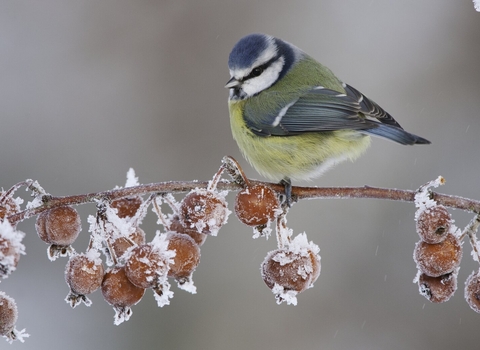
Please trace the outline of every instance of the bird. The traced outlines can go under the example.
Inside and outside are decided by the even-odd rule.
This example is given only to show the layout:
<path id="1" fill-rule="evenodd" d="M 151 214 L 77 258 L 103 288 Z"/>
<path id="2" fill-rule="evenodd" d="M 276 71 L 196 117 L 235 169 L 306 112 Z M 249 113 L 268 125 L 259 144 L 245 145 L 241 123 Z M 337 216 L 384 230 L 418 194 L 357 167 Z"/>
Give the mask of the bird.
<path id="1" fill-rule="evenodd" d="M 354 88 L 337 78 L 331 70 L 294 45 L 288 42 L 266 34 L 254 33 L 243 37 L 233 46 L 228 59 L 230 78 L 225 86 L 229 91 L 228 105 L 232 134 L 242 154 L 259 174 L 270 180 L 284 184 L 287 201 L 291 197 L 292 181 L 305 181 L 317 178 L 334 165 L 346 160 L 355 160 L 370 146 L 371 136 L 381 137 L 403 145 L 430 144 L 428 140 L 404 130 L 394 118 L 376 103 Z"/>

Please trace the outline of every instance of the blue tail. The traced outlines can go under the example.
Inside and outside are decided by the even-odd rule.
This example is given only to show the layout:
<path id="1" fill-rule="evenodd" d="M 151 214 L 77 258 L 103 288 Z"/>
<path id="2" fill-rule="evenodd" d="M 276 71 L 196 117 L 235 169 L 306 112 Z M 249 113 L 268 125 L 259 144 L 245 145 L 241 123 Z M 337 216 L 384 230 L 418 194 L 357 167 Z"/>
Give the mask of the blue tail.
<path id="1" fill-rule="evenodd" d="M 365 133 L 388 139 L 394 141 L 403 145 L 426 144 L 430 144 L 431 142 L 419 136 L 407 132 L 401 128 L 391 125 L 378 123 L 376 127 L 369 129 L 363 130 Z"/>

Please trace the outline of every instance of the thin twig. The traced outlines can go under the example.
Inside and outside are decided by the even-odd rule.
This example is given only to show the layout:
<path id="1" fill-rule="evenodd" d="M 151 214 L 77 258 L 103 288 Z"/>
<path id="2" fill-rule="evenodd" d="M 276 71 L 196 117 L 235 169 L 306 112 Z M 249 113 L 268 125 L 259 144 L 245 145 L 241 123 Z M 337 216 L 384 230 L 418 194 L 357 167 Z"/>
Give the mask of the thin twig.
<path id="1" fill-rule="evenodd" d="M 460 236 L 460 240 L 462 240 L 466 234 L 467 235 L 469 236 L 470 243 L 476 255 L 476 261 L 480 262 L 480 253 L 478 249 L 477 239 L 476 234 L 477 231 L 480 226 L 480 215 L 476 215 L 465 228 Z"/>
<path id="2" fill-rule="evenodd" d="M 12 225 L 31 217 L 37 215 L 46 210 L 56 207 L 70 205 L 77 205 L 96 202 L 100 200 L 109 201 L 120 198 L 134 196 L 140 196 L 153 193 L 162 194 L 187 192 L 196 188 L 207 188 L 209 181 L 171 181 L 167 182 L 154 183 L 100 192 L 62 197 L 50 197 L 40 206 L 22 211 L 7 218 Z M 293 186 L 291 195 L 299 199 L 347 199 L 360 198 L 385 199 L 398 201 L 413 202 L 416 192 L 411 190 L 390 189 L 366 186 L 360 187 L 301 187 Z M 461 197 L 432 192 L 432 199 L 445 206 L 480 214 L 480 201 Z M 231 181 L 220 181 L 217 186 L 218 191 L 240 191 L 243 186 Z M 252 184 L 260 184 L 268 186 L 279 193 L 284 193 L 284 185 L 253 180 L 248 180 Z"/>

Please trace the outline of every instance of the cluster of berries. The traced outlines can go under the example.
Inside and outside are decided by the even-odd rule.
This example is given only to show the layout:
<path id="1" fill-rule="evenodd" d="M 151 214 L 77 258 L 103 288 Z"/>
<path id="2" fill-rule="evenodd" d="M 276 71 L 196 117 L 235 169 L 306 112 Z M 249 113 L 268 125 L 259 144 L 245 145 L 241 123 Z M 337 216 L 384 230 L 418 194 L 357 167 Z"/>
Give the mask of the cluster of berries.
<path id="1" fill-rule="evenodd" d="M 463 253 L 462 240 L 472 226 L 480 224 L 475 220 L 462 232 L 456 228 L 450 214 L 444 206 L 438 204 L 429 197 L 428 187 L 432 186 L 436 187 L 444 182 L 442 178 L 425 185 L 420 189 L 415 198 L 417 209 L 415 216 L 416 224 L 416 230 L 421 240 L 416 243 L 413 256 L 417 266 L 418 272 L 414 282 L 418 283 L 419 293 L 433 303 L 440 303 L 448 301 L 457 289 L 457 279 Z M 478 271 L 472 273 L 467 279 L 465 289 L 465 298 L 470 307 L 476 312 L 480 312 L 480 276 Z M 472 244 L 477 262 L 478 260 L 478 251 L 475 236 L 472 235 L 473 240 Z"/>
<path id="2" fill-rule="evenodd" d="M 449 213 L 444 206 L 438 205 L 426 208 L 417 211 L 416 224 L 417 233 L 420 235 L 420 241 L 416 243 L 414 251 L 414 258 L 419 272 L 416 279 L 418 283 L 420 294 L 424 296 L 430 301 L 436 303 L 447 302 L 457 289 L 457 277 L 462 255 L 462 246 L 459 239 L 452 229 L 452 221 Z"/>
<path id="3" fill-rule="evenodd" d="M 16 228 L 16 222 L 38 214 L 35 227 L 39 237 L 48 244 L 48 255 L 51 261 L 63 256 L 68 256 L 64 277 L 70 290 L 65 300 L 73 307 L 83 303 L 90 306 L 89 294 L 100 289 L 105 299 L 115 310 L 114 321 L 116 325 L 128 320 L 132 314 L 131 307 L 141 300 L 146 289 L 151 289 L 159 307 L 167 306 L 173 296 L 169 280 L 175 280 L 179 288 L 192 293 L 197 293 L 191 276 L 200 263 L 200 248 L 209 236 L 216 236 L 221 227 L 225 225 L 230 214 L 225 197 L 228 191 L 219 192 L 217 188 L 224 170 L 228 172 L 236 184 L 242 186 L 235 199 L 234 211 L 241 222 L 253 228 L 255 238 L 262 236 L 267 238 L 272 234 L 271 223 L 275 224 L 277 249 L 268 252 L 261 266 L 261 275 L 268 288 L 274 293 L 277 303 L 297 304 L 296 296 L 312 286 L 319 276 L 321 268 L 318 245 L 308 241 L 305 232 L 293 237 L 293 231 L 286 226 L 286 218 L 290 200 L 281 201 L 281 196 L 270 187 L 248 180 L 234 159 L 226 156 L 222 166 L 205 188 L 196 188 L 184 196 L 179 203 L 171 193 L 153 193 L 147 198 L 143 198 L 149 191 L 125 191 L 130 187 L 139 185 L 132 168 L 128 173 L 126 188 L 96 196 L 97 211 L 95 216 L 89 215 L 90 243 L 84 253 L 77 253 L 72 246 L 82 229 L 80 217 L 76 209 L 69 204 L 78 202 L 52 198 L 34 181 L 28 180 L 0 193 L 0 278 L 6 278 L 14 271 L 25 248 L 21 242 L 25 234 Z M 448 211 L 431 198 L 429 188 L 443 184 L 442 177 L 419 188 L 415 197 L 416 211 L 416 228 L 421 240 L 415 246 L 414 257 L 418 270 L 416 279 L 421 294 L 434 303 L 446 302 L 457 289 L 457 277 L 462 256 L 462 239 L 468 234 L 475 258 L 480 263 L 480 246 L 476 240 L 476 232 L 480 225 L 480 214 L 461 232 L 455 227 Z M 10 340 L 22 340 L 29 335 L 14 328 L 18 314 L 14 299 L 0 292 L 0 334 Z M 467 277 L 465 298 L 472 309 L 480 313 L 480 270 Z M 147 242 L 146 234 L 140 227 L 147 212 L 151 207 L 163 229 L 157 231 L 153 239 Z M 20 210 L 21 199 L 13 196 L 15 191 L 24 185 L 33 191 L 34 201 L 27 203 L 25 211 Z M 90 197 L 81 203 L 93 201 Z M 166 206 L 169 213 L 163 213 Z"/>
<path id="4" fill-rule="evenodd" d="M 29 181 L 18 184 L 8 191 L 0 191 L 0 277 L 5 278 L 14 271 L 25 248 L 21 242 L 25 235 L 6 219 L 21 213 L 20 204 L 24 201 L 12 195 L 19 187 L 26 186 L 33 190 L 34 201 L 27 203 L 26 211 L 38 212 L 35 225 L 38 236 L 49 245 L 47 250 L 49 259 L 53 261 L 60 257 L 69 257 L 65 269 L 65 280 L 70 290 L 65 300 L 73 307 L 83 303 L 90 307 L 91 302 L 87 295 L 100 289 L 105 299 L 115 309 L 114 324 L 119 324 L 129 319 L 132 313 L 130 308 L 141 300 L 146 289 L 152 289 L 159 306 L 168 305 L 173 293 L 170 289 L 169 279 L 175 280 L 180 288 L 195 294 L 196 289 L 191 278 L 200 261 L 200 247 L 209 235 L 214 236 L 227 221 L 230 212 L 224 197 L 228 192 L 219 193 L 216 189 L 219 177 L 206 189 L 196 189 L 191 191 L 178 203 L 172 194 L 153 194 L 146 200 L 140 195 L 113 199 L 103 198 L 97 200 L 97 214 L 89 217 L 90 242 L 85 252 L 77 252 L 72 246 L 82 230 L 80 215 L 74 207 L 69 205 L 59 205 L 36 183 Z M 0 334 L 10 340 L 22 340 L 29 335 L 14 329 L 18 314 L 14 299 L 0 292 Z M 146 235 L 140 226 L 150 206 L 164 227 L 162 234 L 159 229 L 151 241 L 147 242 Z M 127 187 L 138 185 L 132 169 L 127 175 Z M 169 206 L 171 213 L 167 215 L 161 212 L 164 204 Z"/>
<path id="5" fill-rule="evenodd" d="M 235 214 L 241 222 L 254 228 L 254 238 L 262 235 L 268 237 L 270 233 L 270 223 L 276 220 L 276 233 L 278 249 L 269 252 L 261 265 L 261 274 L 265 283 L 274 294 L 278 304 L 283 303 L 297 305 L 296 295 L 312 287 L 320 273 L 320 259 L 318 246 L 312 242 L 308 242 L 305 232 L 292 239 L 292 231 L 286 227 L 286 214 L 287 206 L 281 206 L 277 193 L 269 187 L 262 185 L 250 185 L 248 179 L 244 178 L 245 187 L 237 195 L 235 201 Z"/>
<path id="6" fill-rule="evenodd" d="M 197 188 L 187 193 L 179 203 L 171 193 L 155 193 L 146 198 L 138 194 L 111 199 L 104 195 L 96 199 L 97 207 L 96 215 L 88 217 L 90 242 L 85 252 L 77 252 L 72 246 L 82 230 L 80 215 L 73 206 L 55 201 L 37 183 L 30 180 L 16 185 L 8 191 L 0 193 L 0 274 L 4 279 L 14 270 L 24 249 L 21 241 L 24 235 L 4 219 L 22 213 L 20 206 L 22 199 L 13 197 L 13 193 L 22 185 L 32 189 L 34 200 L 26 205 L 26 210 L 37 215 L 35 226 L 39 238 L 49 245 L 47 250 L 49 259 L 54 261 L 61 257 L 69 257 L 65 269 L 65 280 L 70 290 L 65 300 L 74 308 L 79 304 L 92 305 L 88 295 L 100 289 L 105 299 L 115 309 L 114 324 L 119 324 L 129 319 L 132 313 L 131 307 L 141 300 L 146 289 L 151 289 L 159 306 L 168 305 L 173 294 L 169 280 L 174 279 L 180 289 L 196 294 L 192 276 L 200 261 L 200 248 L 209 236 L 216 236 L 230 214 L 225 197 L 228 191 L 218 192 L 217 186 L 224 171 L 228 170 L 231 175 L 237 172 L 241 174 L 243 187 L 235 198 L 235 213 L 241 222 L 254 228 L 255 237 L 264 236 L 268 238 L 271 232 L 270 224 L 276 222 L 277 249 L 268 253 L 261 267 L 263 280 L 276 296 L 278 303 L 285 301 L 290 304 L 296 304 L 296 295 L 308 288 L 312 287 L 320 272 L 319 248 L 302 234 L 292 239 L 292 231 L 287 229 L 285 216 L 288 208 L 282 204 L 277 193 L 268 186 L 250 184 L 232 158 L 226 160 L 206 189 Z M 26 333 L 15 330 L 17 310 L 14 300 L 2 293 L 0 297 L 0 334 L 12 340 L 26 338 Z M 147 243 L 146 235 L 140 226 L 149 208 L 153 209 L 164 229 L 157 231 L 153 239 Z M 130 169 L 125 188 L 138 185 L 134 172 Z M 169 213 L 163 213 L 164 205 Z"/>
<path id="7" fill-rule="evenodd" d="M 115 310 L 114 323 L 117 325 L 129 319 L 132 313 L 130 308 L 139 302 L 147 289 L 152 289 L 157 303 L 161 307 L 168 304 L 173 295 L 168 278 L 176 280 L 180 288 L 193 293 L 197 293 L 191 276 L 200 262 L 200 247 L 205 241 L 208 235 L 216 235 L 221 226 L 225 224 L 230 212 L 224 199 L 225 193 L 219 193 L 215 190 L 216 184 L 212 184 L 208 189 L 196 189 L 188 193 L 179 204 L 172 195 L 153 194 L 145 201 L 141 196 L 125 197 L 109 201 L 98 201 L 97 206 L 97 215 L 89 217 L 91 240 L 85 253 L 77 253 L 71 246 L 81 230 L 80 216 L 72 206 L 62 206 L 43 211 L 37 218 L 36 227 L 39 237 L 50 245 L 48 249 L 50 259 L 54 260 L 60 256 L 69 255 L 65 270 L 65 278 L 70 290 L 65 300 L 73 307 L 83 302 L 88 306 L 92 304 L 87 295 L 101 288 L 104 298 Z M 147 243 L 145 233 L 139 226 L 144 218 L 150 205 L 165 228 L 162 234 L 159 230 L 151 241 Z M 161 207 L 165 202 L 170 206 L 172 213 L 168 215 L 162 213 Z M 104 268 L 100 253 L 104 255 L 108 268 Z M 133 185 L 131 179 L 127 179 L 127 184 Z"/>

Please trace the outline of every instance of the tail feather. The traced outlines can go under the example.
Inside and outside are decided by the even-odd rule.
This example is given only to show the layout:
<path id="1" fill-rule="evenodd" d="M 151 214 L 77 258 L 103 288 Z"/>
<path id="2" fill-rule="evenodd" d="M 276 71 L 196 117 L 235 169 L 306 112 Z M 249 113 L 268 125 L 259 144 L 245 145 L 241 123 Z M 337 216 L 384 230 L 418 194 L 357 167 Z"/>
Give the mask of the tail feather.
<path id="1" fill-rule="evenodd" d="M 431 142 L 421 137 L 406 131 L 401 128 L 391 125 L 378 123 L 377 127 L 369 129 L 363 130 L 365 133 L 384 138 L 394 141 L 403 145 L 426 144 L 430 144 Z"/>

